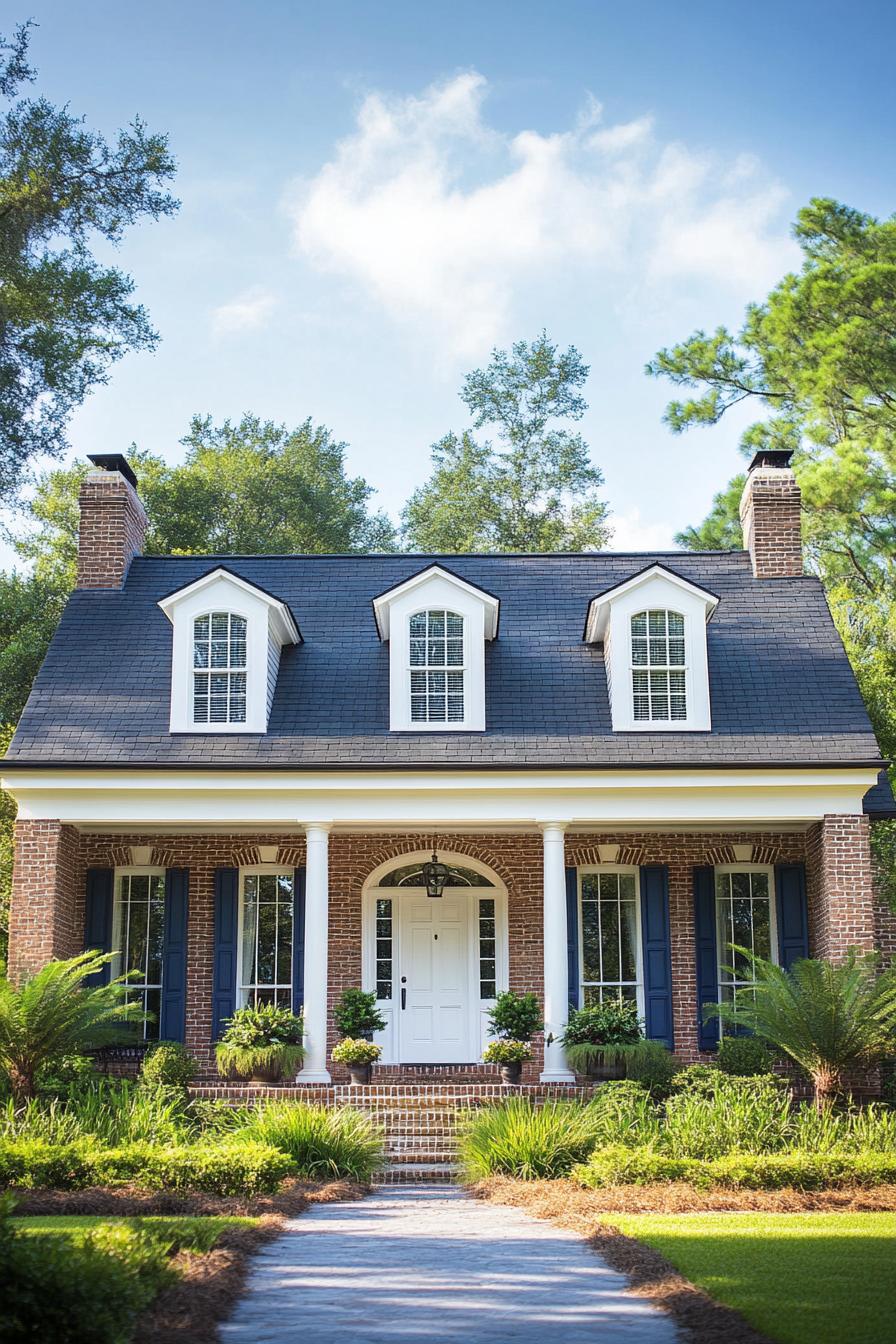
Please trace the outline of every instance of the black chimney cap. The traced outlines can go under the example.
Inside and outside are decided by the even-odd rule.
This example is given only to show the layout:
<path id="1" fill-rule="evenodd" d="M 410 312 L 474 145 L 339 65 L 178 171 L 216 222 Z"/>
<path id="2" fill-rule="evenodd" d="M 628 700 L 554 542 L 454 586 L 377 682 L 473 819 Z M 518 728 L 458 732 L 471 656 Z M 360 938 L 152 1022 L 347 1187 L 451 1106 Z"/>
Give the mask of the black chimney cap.
<path id="1" fill-rule="evenodd" d="M 88 454 L 88 460 L 96 466 L 105 471 L 119 472 L 130 484 L 136 491 L 138 484 L 136 475 L 125 457 L 120 454 Z"/>
<path id="2" fill-rule="evenodd" d="M 789 467 L 792 459 L 794 449 L 764 449 L 757 452 L 749 465 L 748 472 L 758 467 L 769 467 L 783 469 Z"/>

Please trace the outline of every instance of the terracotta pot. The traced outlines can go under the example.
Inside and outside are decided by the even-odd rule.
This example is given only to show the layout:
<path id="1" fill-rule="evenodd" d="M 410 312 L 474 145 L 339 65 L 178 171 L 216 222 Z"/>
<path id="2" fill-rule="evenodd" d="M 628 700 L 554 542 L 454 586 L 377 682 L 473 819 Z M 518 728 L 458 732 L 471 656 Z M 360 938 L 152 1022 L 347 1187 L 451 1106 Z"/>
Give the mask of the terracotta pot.
<path id="1" fill-rule="evenodd" d="M 500 1070 L 502 1083 L 506 1085 L 517 1085 L 520 1083 L 522 1071 L 522 1061 L 505 1062 L 500 1065 Z"/>
<path id="2" fill-rule="evenodd" d="M 351 1085 L 356 1086 L 369 1084 L 371 1080 L 372 1066 L 370 1063 L 348 1063 L 347 1066 L 349 1072 Z"/>

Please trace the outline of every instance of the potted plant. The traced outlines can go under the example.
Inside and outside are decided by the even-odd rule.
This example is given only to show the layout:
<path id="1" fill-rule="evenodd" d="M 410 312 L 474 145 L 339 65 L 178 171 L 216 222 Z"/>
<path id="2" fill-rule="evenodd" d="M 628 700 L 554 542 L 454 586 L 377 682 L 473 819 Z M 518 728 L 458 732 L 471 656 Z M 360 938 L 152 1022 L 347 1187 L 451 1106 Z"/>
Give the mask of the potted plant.
<path id="1" fill-rule="evenodd" d="M 372 1064 L 380 1058 L 381 1047 L 366 1039 L 345 1037 L 333 1049 L 332 1058 L 335 1062 L 345 1064 L 348 1068 L 352 1085 L 365 1085 L 370 1083 Z"/>
<path id="2" fill-rule="evenodd" d="M 489 1016 L 490 1035 L 496 1038 L 487 1045 L 482 1058 L 487 1063 L 500 1064 L 502 1081 L 507 1084 L 519 1084 L 523 1062 L 533 1057 L 530 1043 L 532 1035 L 543 1028 L 543 1016 L 535 993 L 518 994 L 513 991 L 504 991 L 498 995 Z"/>
<path id="3" fill-rule="evenodd" d="M 371 1041 L 374 1032 L 384 1030 L 387 1024 L 376 1006 L 376 993 L 353 988 L 344 990 L 333 1012 L 333 1019 L 341 1037 Z"/>
<path id="4" fill-rule="evenodd" d="M 625 1077 L 625 1050 L 643 1038 L 637 1005 L 633 1000 L 612 998 L 570 1012 L 567 1026 L 562 1039 L 569 1065 L 575 1071 L 602 1080 Z"/>
<path id="5" fill-rule="evenodd" d="M 279 1082 L 285 1073 L 295 1073 L 304 1055 L 303 1041 L 304 1027 L 302 1018 L 274 1004 L 259 1004 L 238 1009 L 229 1020 L 216 1048 L 216 1059 L 219 1072 L 225 1076 L 232 1074 L 258 1084 L 274 1084 Z"/>
<path id="6" fill-rule="evenodd" d="M 508 1085 L 519 1085 L 523 1063 L 532 1058 L 532 1047 L 525 1041 L 506 1039 L 495 1039 L 487 1045 L 483 1053 L 483 1061 L 500 1065 L 502 1083 Z"/>

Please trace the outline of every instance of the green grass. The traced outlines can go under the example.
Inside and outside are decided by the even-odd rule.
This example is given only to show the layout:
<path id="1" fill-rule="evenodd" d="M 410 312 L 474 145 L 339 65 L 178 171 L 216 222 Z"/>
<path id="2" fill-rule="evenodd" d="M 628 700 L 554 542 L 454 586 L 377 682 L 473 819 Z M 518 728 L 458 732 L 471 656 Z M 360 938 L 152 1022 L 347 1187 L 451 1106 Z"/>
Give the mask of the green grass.
<path id="1" fill-rule="evenodd" d="M 601 1219 L 662 1253 L 687 1279 L 705 1289 L 711 1296 L 737 1310 L 758 1329 L 782 1344 L 877 1344 L 893 1335 L 893 1302 L 896 1297 L 896 1213 L 821 1213 L 793 1214 L 721 1213 L 680 1215 L 601 1215 Z"/>
<path id="2" fill-rule="evenodd" d="M 230 1226 L 253 1226 L 258 1219 L 243 1217 L 209 1216 L 196 1217 L 174 1216 L 148 1216 L 131 1218 L 96 1215 L 47 1215 L 14 1217 L 10 1220 L 17 1230 L 36 1236 L 49 1235 L 64 1236 L 76 1243 L 82 1240 L 85 1234 L 104 1226 L 126 1224 L 132 1226 L 137 1225 L 173 1249 L 206 1252 L 212 1249 L 222 1232 Z"/>

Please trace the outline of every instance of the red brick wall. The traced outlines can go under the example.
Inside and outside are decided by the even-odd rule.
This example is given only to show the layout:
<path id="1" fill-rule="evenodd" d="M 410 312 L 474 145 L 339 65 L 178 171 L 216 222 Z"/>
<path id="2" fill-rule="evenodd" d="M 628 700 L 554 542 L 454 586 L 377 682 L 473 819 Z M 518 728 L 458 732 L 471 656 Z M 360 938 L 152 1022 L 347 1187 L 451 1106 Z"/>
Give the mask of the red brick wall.
<path id="1" fill-rule="evenodd" d="M 757 468 L 749 473 L 740 504 L 740 513 L 744 534 L 744 542 L 751 555 L 754 575 L 758 578 L 771 578 L 801 575 L 803 571 L 801 532 L 800 491 L 791 469 Z"/>
<path id="2" fill-rule="evenodd" d="M 20 822 L 17 831 L 17 856 L 12 921 L 13 961 L 18 965 L 37 965 L 50 957 L 70 955 L 82 947 L 85 868 L 129 863 L 131 846 L 151 846 L 153 865 L 190 869 L 187 1041 L 210 1075 L 213 1065 L 210 1042 L 213 940 L 214 868 L 258 863 L 258 845 L 277 845 L 278 861 L 293 867 L 305 861 L 302 834 L 188 836 L 144 833 L 123 836 L 81 835 L 54 822 Z M 896 948 L 896 920 L 887 925 L 872 895 L 867 826 L 863 818 L 833 816 L 807 834 L 686 832 L 569 835 L 566 844 L 566 863 L 581 866 L 599 863 L 598 845 L 619 845 L 614 862 L 629 864 L 663 863 L 669 866 L 676 1047 L 684 1057 L 696 1058 L 696 1026 L 692 870 L 695 865 L 734 862 L 733 845 L 748 844 L 754 862 L 807 861 L 809 878 L 811 951 L 816 955 L 834 955 L 852 941 L 871 946 L 876 928 L 884 929 Z M 542 992 L 542 836 L 503 834 L 439 836 L 439 851 L 470 856 L 491 867 L 509 890 L 510 985 L 516 990 Z M 420 835 L 334 835 L 330 836 L 330 1002 L 361 980 L 361 894 L 365 879 L 379 864 L 426 846 Z M 540 1070 L 540 1056 L 527 1071 L 530 1078 Z"/>
<path id="3" fill-rule="evenodd" d="M 82 484 L 79 496 L 80 512 L 77 587 L 81 589 L 121 588 L 133 557 L 141 552 L 147 524 L 145 511 L 133 487 L 117 472 L 96 472 L 90 474 Z"/>
<path id="4" fill-rule="evenodd" d="M 83 947 L 83 909 L 85 884 L 79 865 L 79 835 L 73 828 L 49 821 L 18 821 L 15 830 L 13 888 L 9 925 L 9 971 L 13 979 L 37 969 L 51 959 L 75 956 Z"/>

